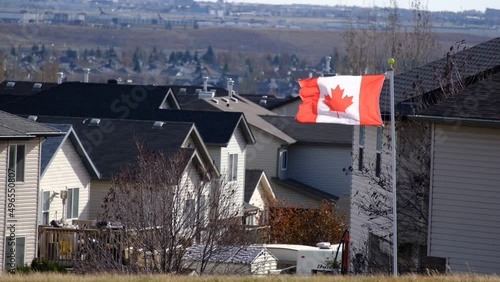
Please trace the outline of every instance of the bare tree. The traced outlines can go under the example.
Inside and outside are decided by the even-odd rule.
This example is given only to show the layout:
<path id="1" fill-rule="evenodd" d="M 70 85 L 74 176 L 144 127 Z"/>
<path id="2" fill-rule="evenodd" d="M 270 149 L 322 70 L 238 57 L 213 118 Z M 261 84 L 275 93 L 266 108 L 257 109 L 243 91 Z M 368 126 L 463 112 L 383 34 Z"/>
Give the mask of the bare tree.
<path id="1" fill-rule="evenodd" d="M 120 239 L 113 241 L 108 237 L 85 241 L 86 252 L 92 259 L 86 260 L 78 266 L 82 272 L 103 271 L 139 273 L 175 273 L 182 272 L 186 266 L 183 262 L 183 257 L 190 246 L 201 243 L 206 246 L 202 253 L 201 266 L 196 269 L 201 273 L 209 271 L 206 266 L 216 246 L 222 245 L 243 246 L 245 242 L 244 229 L 241 228 L 241 204 L 233 201 L 237 188 L 208 171 L 192 157 L 194 153 L 192 149 L 181 149 L 168 157 L 161 152 L 148 150 L 143 143 L 138 142 L 138 153 L 137 162 L 122 169 L 113 179 L 111 188 L 104 202 L 104 211 L 102 218 L 106 223 L 119 222 L 123 227 L 118 235 L 113 236 Z"/>

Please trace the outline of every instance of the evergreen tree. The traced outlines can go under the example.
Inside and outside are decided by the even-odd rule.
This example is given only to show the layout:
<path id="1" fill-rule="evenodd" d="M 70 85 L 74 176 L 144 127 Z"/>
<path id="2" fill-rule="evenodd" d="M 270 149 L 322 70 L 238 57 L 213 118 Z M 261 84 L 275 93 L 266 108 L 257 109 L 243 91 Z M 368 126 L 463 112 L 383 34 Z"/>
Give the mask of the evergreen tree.
<path id="1" fill-rule="evenodd" d="M 205 63 L 210 64 L 215 64 L 216 62 L 216 57 L 214 52 L 211 46 L 210 45 L 207 49 L 206 53 L 202 56 L 202 59 Z"/>

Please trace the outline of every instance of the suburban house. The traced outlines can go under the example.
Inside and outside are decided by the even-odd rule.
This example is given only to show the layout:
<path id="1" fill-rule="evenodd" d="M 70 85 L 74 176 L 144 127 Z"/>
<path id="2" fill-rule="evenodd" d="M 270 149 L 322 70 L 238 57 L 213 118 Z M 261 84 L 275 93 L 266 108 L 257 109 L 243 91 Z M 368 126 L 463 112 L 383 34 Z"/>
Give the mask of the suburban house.
<path id="1" fill-rule="evenodd" d="M 46 137 L 43 143 L 41 154 L 40 167 L 40 196 L 39 213 L 40 215 L 38 223 L 41 225 L 49 225 L 53 220 L 58 224 L 66 223 L 71 224 L 73 219 L 88 220 L 90 213 L 90 205 L 91 179 L 98 180 L 100 177 L 100 173 L 83 146 L 82 142 L 71 125 L 67 124 L 47 124 L 47 125 L 60 131 L 65 135 Z"/>
<path id="2" fill-rule="evenodd" d="M 106 119 L 95 119 L 68 117 L 38 116 L 37 121 L 46 123 L 70 124 L 81 138 L 81 142 L 93 163 L 96 169 L 100 173 L 100 177 L 91 179 L 90 184 L 90 197 L 87 206 L 88 219 L 101 219 L 103 200 L 111 187 L 111 181 L 116 174 L 127 165 L 136 163 L 138 154 L 137 144 L 142 142 L 147 149 L 162 152 L 167 158 L 182 150 L 189 160 L 185 166 L 195 166 L 201 168 L 196 170 L 201 175 L 187 175 L 194 178 L 189 181 L 196 183 L 203 178 L 205 172 L 218 177 L 219 173 L 198 131 L 193 123 L 185 122 L 171 122 Z M 97 142 L 94 138 L 99 131 L 102 137 Z"/>
<path id="3" fill-rule="evenodd" d="M 237 199 L 243 203 L 245 178 L 245 170 L 247 147 L 255 143 L 255 139 L 243 114 L 238 112 L 228 112 L 177 110 L 178 102 L 170 87 L 166 86 L 149 86 L 66 82 L 47 90 L 14 102 L 2 105 L 0 107 L 10 112 L 25 115 L 72 117 L 85 117 L 90 120 L 103 118 L 132 120 L 174 122 L 190 122 L 195 124 L 218 170 L 232 185 L 238 185 Z M 92 155 L 89 148 L 100 142 L 106 132 L 92 128 L 78 133 L 86 150 Z M 213 89 L 212 88 L 198 89 L 198 93 L 194 91 L 193 95 L 202 97 Z M 195 89 L 186 87 L 191 91 Z M 91 186 L 97 186 L 94 182 Z M 76 129 L 76 124 L 72 123 Z"/>
<path id="4" fill-rule="evenodd" d="M 246 170 L 245 175 L 245 192 L 244 196 L 245 212 L 245 221 L 246 225 L 266 225 L 268 222 L 268 214 L 270 205 L 276 200 L 276 197 L 269 181 L 264 171 L 260 170 Z"/>
<path id="5" fill-rule="evenodd" d="M 500 74 L 496 73 L 476 83 L 472 84 L 456 95 L 434 105 L 411 117 L 432 124 L 431 141 L 431 163 L 429 207 L 428 254 L 432 256 L 444 258 L 449 269 L 453 272 L 500 273 L 500 244 L 498 244 L 498 234 L 500 230 L 500 174 L 500 148 L 500 130 L 498 126 L 500 121 Z"/>
<path id="6" fill-rule="evenodd" d="M 252 131 L 256 139 L 256 143 L 248 148 L 246 169 L 259 169 L 264 171 L 269 178 L 277 199 L 293 204 L 300 205 L 307 207 L 317 207 L 322 199 L 336 201 L 339 197 L 331 193 L 334 191 L 325 191 L 307 183 L 303 183 L 298 179 L 292 177 L 288 178 L 284 172 L 288 163 L 287 159 L 288 155 L 287 148 L 298 142 L 292 135 L 293 128 L 286 132 L 283 128 L 291 122 L 299 124 L 291 119 L 278 119 L 275 125 L 270 121 L 274 117 L 279 118 L 276 114 L 254 103 L 239 95 L 234 94 L 230 96 L 216 96 L 212 98 L 202 98 L 195 99 L 186 104 L 181 104 L 181 108 L 211 110 L 217 110 L 225 112 L 241 112 L 245 114 Z M 351 160 L 347 158 L 347 163 Z M 314 166 L 315 163 L 308 164 Z M 345 179 L 350 180 L 346 176 Z"/>
<path id="7" fill-rule="evenodd" d="M 31 262 L 36 256 L 37 252 L 38 214 L 36 208 L 39 202 L 40 188 L 40 156 L 44 138 L 61 135 L 60 131 L 45 125 L 36 123 L 14 115 L 0 111 L 0 177 L 3 183 L 0 195 L 0 199 L 4 208 L 0 209 L 0 230 L 5 238 L 0 245 L 0 271 L 6 271 Z"/>
<path id="8" fill-rule="evenodd" d="M 488 157 L 493 157 L 495 149 L 489 145 L 497 139 L 492 135 L 495 115 L 495 75 L 500 69 L 500 37 L 450 54 L 444 58 L 395 76 L 394 81 L 394 92 L 397 115 L 403 117 L 396 129 L 398 224 L 398 257 L 411 257 L 411 265 L 406 265 L 407 261 L 398 260 L 398 268 L 403 271 L 422 271 L 426 268 L 445 270 L 444 260 L 451 271 L 464 270 L 498 274 L 498 258 L 492 246 L 499 225 L 497 220 L 489 216 L 497 211 L 493 203 L 495 179 L 488 171 L 494 170 L 495 162 L 488 161 Z M 351 198 L 349 255 L 353 272 L 378 271 L 370 263 L 377 261 L 386 261 L 382 269 L 390 269 L 390 259 L 392 251 L 392 198 L 390 176 L 391 149 L 388 145 L 391 130 L 388 117 L 390 113 L 389 82 L 386 78 L 380 100 L 380 109 L 386 121 L 384 127 L 364 126 L 355 126 L 353 137 L 353 164 L 351 170 L 352 183 Z M 411 215 L 404 211 L 408 188 L 418 189 L 411 202 L 415 204 L 415 230 L 410 230 L 407 225 Z M 482 119 L 482 123 L 461 124 L 468 119 L 469 110 L 473 120 Z M 476 111 L 479 105 L 492 106 L 488 110 Z M 484 93 L 489 93 L 487 101 L 480 101 Z M 461 84 L 466 90 L 455 95 Z M 486 155 L 482 155 L 485 148 L 491 148 Z M 410 147 L 408 140 L 420 148 Z M 488 115 L 491 123 L 487 124 L 485 119 Z M 486 88 L 492 91 L 480 91 L 481 87 Z M 379 208 L 370 212 L 367 207 Z M 494 75 L 482 83 L 477 82 Z M 449 122 L 454 120 L 458 121 L 451 126 Z M 414 116 L 419 118 L 407 119 Z"/>

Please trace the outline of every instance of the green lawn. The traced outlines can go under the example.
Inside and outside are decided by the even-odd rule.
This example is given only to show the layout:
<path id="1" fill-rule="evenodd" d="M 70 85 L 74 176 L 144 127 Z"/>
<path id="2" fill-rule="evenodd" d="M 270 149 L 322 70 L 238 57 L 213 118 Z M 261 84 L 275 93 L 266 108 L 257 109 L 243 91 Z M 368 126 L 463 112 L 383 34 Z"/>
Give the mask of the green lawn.
<path id="1" fill-rule="evenodd" d="M 18 275 L 10 275 L 4 274 L 0 276 L 0 281 L 5 282 L 33 282 L 37 281 L 52 282 L 70 282 L 74 281 L 93 282 L 112 282 L 116 281 L 133 282 L 157 282 L 164 281 L 185 282 L 189 281 L 212 282 L 237 281 L 244 282 L 254 282 L 295 281 L 309 281 L 313 282 L 332 281 L 374 282 L 383 281 L 441 281 L 460 282 L 465 281 L 469 282 L 476 281 L 480 282 L 485 281 L 500 281 L 500 276 L 487 276 L 467 274 L 465 275 L 439 276 L 427 276 L 407 275 L 396 278 L 389 276 L 316 276 L 312 277 L 296 276 L 268 276 L 264 277 L 246 276 L 205 276 L 201 277 L 183 276 L 156 275 L 150 276 L 102 275 L 98 276 L 90 275 L 85 276 L 57 274 L 40 274 Z"/>

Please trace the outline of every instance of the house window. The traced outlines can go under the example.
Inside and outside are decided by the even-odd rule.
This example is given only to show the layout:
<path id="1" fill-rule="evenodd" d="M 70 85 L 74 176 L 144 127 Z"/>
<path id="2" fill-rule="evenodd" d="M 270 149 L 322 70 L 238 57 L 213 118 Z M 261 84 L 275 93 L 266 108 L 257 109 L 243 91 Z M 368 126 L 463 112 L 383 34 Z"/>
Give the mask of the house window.
<path id="1" fill-rule="evenodd" d="M 7 246 L 5 253 L 5 269 L 8 270 L 12 269 L 13 264 L 12 266 L 10 263 L 11 254 L 9 251 L 10 248 L 15 247 L 15 266 L 18 267 L 24 266 L 25 254 L 25 238 L 23 237 L 16 237 L 15 240 L 15 245 L 13 244 L 13 240 L 11 240 L 8 236 L 6 239 L 6 248 Z"/>
<path id="2" fill-rule="evenodd" d="M 42 198 L 42 224 L 44 225 L 48 225 L 50 216 L 49 214 L 50 206 L 50 191 L 43 191 Z"/>
<path id="3" fill-rule="evenodd" d="M 67 218 L 78 218 L 79 214 L 78 215 L 79 207 L 79 188 L 69 188 L 67 194 Z"/>
<path id="4" fill-rule="evenodd" d="M 288 151 L 286 150 L 282 150 L 280 156 L 280 166 L 281 170 L 287 170 L 288 160 Z"/>
<path id="5" fill-rule="evenodd" d="M 238 164 L 238 154 L 229 154 L 229 181 L 235 181 L 237 180 Z"/>
<path id="6" fill-rule="evenodd" d="M 362 171 L 363 169 L 363 154 L 365 139 L 365 126 L 359 126 L 359 147 L 358 162 L 359 160 L 358 167 L 359 171 Z"/>
<path id="7" fill-rule="evenodd" d="M 184 211 L 184 220 L 187 227 L 194 227 L 195 219 L 195 204 L 194 199 L 190 199 L 186 200 L 186 205 Z"/>
<path id="8" fill-rule="evenodd" d="M 382 142 L 382 127 L 378 127 L 377 130 L 377 135 L 376 154 L 376 168 L 375 166 L 376 177 L 380 177 L 381 169 L 381 160 Z"/>
<path id="9" fill-rule="evenodd" d="M 253 226 L 254 224 L 254 215 L 252 214 L 250 215 L 248 215 L 245 220 L 245 225 Z"/>
<path id="10" fill-rule="evenodd" d="M 25 145 L 10 145 L 9 148 L 9 170 L 14 171 L 16 176 L 15 175 L 16 182 L 23 182 L 24 180 L 25 164 Z"/>

